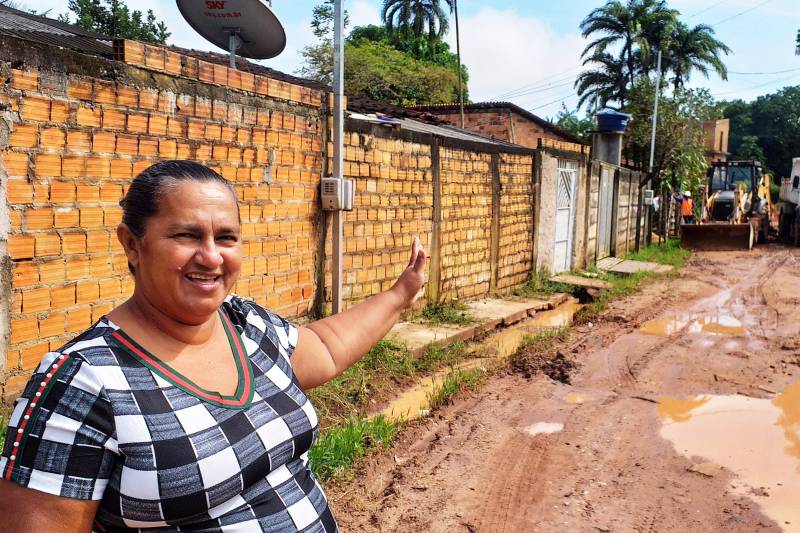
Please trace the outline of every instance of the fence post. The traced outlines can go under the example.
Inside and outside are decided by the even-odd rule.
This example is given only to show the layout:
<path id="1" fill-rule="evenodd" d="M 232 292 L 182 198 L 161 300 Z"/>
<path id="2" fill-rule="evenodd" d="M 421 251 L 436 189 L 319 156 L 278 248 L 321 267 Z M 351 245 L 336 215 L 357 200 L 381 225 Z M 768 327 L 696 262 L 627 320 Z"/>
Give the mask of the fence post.
<path id="1" fill-rule="evenodd" d="M 441 170 L 439 144 L 439 138 L 433 135 L 430 147 L 431 155 L 431 167 L 433 196 L 432 217 L 432 231 L 431 242 L 429 246 L 430 262 L 429 280 L 427 286 L 427 294 L 429 302 L 438 302 L 440 295 L 441 273 L 441 224 L 442 220 L 441 197 Z"/>
<path id="2" fill-rule="evenodd" d="M 531 171 L 531 189 L 532 193 L 531 218 L 531 274 L 535 274 L 538 270 L 538 256 L 537 236 L 539 216 L 541 183 L 542 163 L 541 149 L 537 149 L 532 158 Z M 541 138 L 538 143 L 541 145 Z"/>
<path id="3" fill-rule="evenodd" d="M 494 292 L 497 290 L 498 280 L 500 221 L 500 196 L 501 190 L 499 160 L 500 157 L 498 152 L 493 152 L 491 155 L 490 169 L 492 181 L 492 216 L 490 234 L 490 243 L 491 248 L 490 253 L 491 274 L 490 281 L 490 292 Z"/>

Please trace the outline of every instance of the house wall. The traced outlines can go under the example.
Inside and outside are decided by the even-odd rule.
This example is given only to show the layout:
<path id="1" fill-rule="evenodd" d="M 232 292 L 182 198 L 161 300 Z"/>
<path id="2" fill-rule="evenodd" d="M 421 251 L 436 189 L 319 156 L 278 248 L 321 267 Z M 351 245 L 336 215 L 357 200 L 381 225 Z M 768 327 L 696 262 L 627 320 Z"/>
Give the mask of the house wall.
<path id="1" fill-rule="evenodd" d="M 481 109 L 477 110 L 465 111 L 465 118 L 464 129 L 492 138 L 516 144 L 530 148 L 537 148 L 539 144 L 539 139 L 550 139 L 558 141 L 568 141 L 557 134 L 546 130 L 538 124 L 526 118 L 508 110 L 501 110 Z M 460 113 L 456 111 L 455 113 L 444 113 L 436 112 L 436 116 L 451 125 L 460 127 L 461 122 Z"/>
<path id="2" fill-rule="evenodd" d="M 727 160 L 727 156 L 729 140 L 730 119 L 720 119 L 716 120 L 703 121 L 702 124 L 705 136 L 705 147 L 707 156 L 710 162 Z"/>

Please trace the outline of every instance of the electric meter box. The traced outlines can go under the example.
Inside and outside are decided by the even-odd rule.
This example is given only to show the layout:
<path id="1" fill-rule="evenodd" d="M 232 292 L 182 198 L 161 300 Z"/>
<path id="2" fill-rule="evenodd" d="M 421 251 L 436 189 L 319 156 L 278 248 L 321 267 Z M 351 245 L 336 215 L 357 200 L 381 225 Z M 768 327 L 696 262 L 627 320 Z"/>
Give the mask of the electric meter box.
<path id="1" fill-rule="evenodd" d="M 653 205 L 654 193 L 654 191 L 649 189 L 645 189 L 644 191 L 643 189 L 643 204 L 646 205 Z"/>
<path id="2" fill-rule="evenodd" d="M 353 211 L 355 186 L 353 180 L 349 179 L 341 179 L 329 177 L 322 178 L 321 189 L 322 206 L 324 210 L 333 211 L 340 210 L 349 211 Z"/>

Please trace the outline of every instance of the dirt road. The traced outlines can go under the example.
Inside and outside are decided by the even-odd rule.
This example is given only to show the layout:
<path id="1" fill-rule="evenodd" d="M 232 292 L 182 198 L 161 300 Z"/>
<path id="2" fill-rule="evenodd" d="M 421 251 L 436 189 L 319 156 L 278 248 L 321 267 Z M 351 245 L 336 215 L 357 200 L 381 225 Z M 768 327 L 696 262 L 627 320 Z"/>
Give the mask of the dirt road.
<path id="1" fill-rule="evenodd" d="M 637 294 L 614 303 L 596 323 L 577 326 L 561 350 L 579 363 L 569 386 L 539 375 L 529 379 L 509 373 L 493 378 L 477 395 L 463 397 L 434 417 L 412 426 L 390 452 L 372 460 L 352 483 L 328 489 L 343 531 L 509 532 L 518 531 L 620 532 L 703 531 L 800 531 L 800 384 L 791 386 L 800 379 L 800 250 L 771 245 L 745 253 L 721 252 L 694 255 L 677 277 L 656 281 Z"/>

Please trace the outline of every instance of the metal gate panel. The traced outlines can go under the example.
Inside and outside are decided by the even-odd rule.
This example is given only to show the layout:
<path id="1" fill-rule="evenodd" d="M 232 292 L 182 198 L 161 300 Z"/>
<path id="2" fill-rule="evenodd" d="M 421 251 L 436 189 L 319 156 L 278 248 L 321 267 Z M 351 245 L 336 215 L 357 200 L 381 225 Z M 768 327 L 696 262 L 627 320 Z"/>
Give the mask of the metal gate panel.
<path id="1" fill-rule="evenodd" d="M 578 171 L 578 162 L 558 159 L 558 181 L 556 189 L 556 207 L 554 249 L 552 271 L 556 273 L 570 270 L 571 264 L 575 214 Z"/>
<path id="2" fill-rule="evenodd" d="M 614 187 L 613 170 L 605 167 L 601 165 L 600 182 L 600 189 L 598 225 L 598 241 L 597 260 L 610 256 L 611 234 L 613 227 L 612 219 L 613 215 L 613 191 Z"/>

